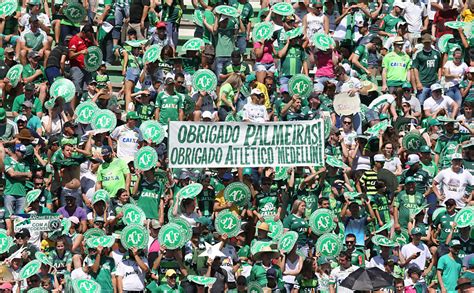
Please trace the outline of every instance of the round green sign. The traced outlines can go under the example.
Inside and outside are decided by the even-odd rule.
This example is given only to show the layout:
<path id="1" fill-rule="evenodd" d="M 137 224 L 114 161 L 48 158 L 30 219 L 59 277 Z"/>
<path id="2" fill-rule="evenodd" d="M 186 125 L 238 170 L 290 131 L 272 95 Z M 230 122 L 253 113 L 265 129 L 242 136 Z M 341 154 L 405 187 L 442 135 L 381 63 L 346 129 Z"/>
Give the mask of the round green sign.
<path id="1" fill-rule="evenodd" d="M 105 231 L 101 229 L 95 228 L 90 228 L 92 229 L 88 229 L 83 235 L 86 240 L 91 237 L 97 237 L 106 235 Z"/>
<path id="2" fill-rule="evenodd" d="M 72 22 L 72 23 L 79 24 L 83 21 L 87 13 L 86 9 L 83 6 L 83 5 L 77 2 L 68 2 L 66 7 L 63 11 L 64 16 Z"/>
<path id="3" fill-rule="evenodd" d="M 454 220 L 457 225 L 458 228 L 462 228 L 474 225 L 474 208 L 472 207 L 465 207 L 456 213 Z"/>
<path id="4" fill-rule="evenodd" d="M 208 69 L 200 69 L 193 74 L 192 81 L 193 88 L 198 91 L 204 91 L 209 92 L 215 90 L 217 85 L 217 78 L 213 71 L 212 71 Z"/>
<path id="5" fill-rule="evenodd" d="M 32 189 L 34 190 L 29 191 L 26 196 L 26 206 L 28 206 L 33 202 L 37 200 L 40 195 L 41 195 L 42 191 L 41 189 Z"/>
<path id="6" fill-rule="evenodd" d="M 321 235 L 325 233 L 332 232 L 335 228 L 337 223 L 333 221 L 335 216 L 333 212 L 331 210 L 327 209 L 318 209 L 312 213 L 309 220 L 309 224 L 311 228 L 313 233 L 317 235 Z"/>
<path id="7" fill-rule="evenodd" d="M 370 134 L 376 136 L 378 136 L 380 131 L 385 131 L 388 127 L 390 124 L 389 120 L 384 120 L 380 122 L 371 127 L 365 131 L 366 134 Z"/>
<path id="8" fill-rule="evenodd" d="M 288 85 L 289 93 L 292 95 L 298 95 L 302 98 L 308 98 L 311 93 L 313 89 L 313 85 L 311 79 L 307 76 L 303 74 L 296 74 L 288 81 Z"/>
<path id="9" fill-rule="evenodd" d="M 16 64 L 18 65 L 15 65 L 9 69 L 5 77 L 9 79 L 12 86 L 12 87 L 16 87 L 21 78 L 23 70 L 23 66 L 20 64 Z"/>
<path id="10" fill-rule="evenodd" d="M 272 37 L 274 30 L 274 26 L 272 22 L 262 22 L 257 24 L 256 24 L 253 30 L 252 31 L 252 37 L 254 42 L 258 42 L 264 40 L 268 40 Z"/>
<path id="11" fill-rule="evenodd" d="M 0 229 L 0 254 L 3 253 L 4 253 L 9 250 L 13 243 L 13 238 L 7 235 L 7 231 L 3 229 Z"/>
<path id="12" fill-rule="evenodd" d="M 203 188 L 202 184 L 198 183 L 192 183 L 180 189 L 177 194 L 180 199 L 187 198 L 194 198 L 199 194 L 200 194 Z"/>
<path id="13" fill-rule="evenodd" d="M 161 227 L 158 237 L 159 244 L 166 247 L 166 249 L 171 249 L 171 250 L 180 248 L 181 247 L 185 244 L 184 242 L 185 238 L 183 234 L 182 228 L 177 224 L 173 223 L 169 223 Z"/>
<path id="14" fill-rule="evenodd" d="M 186 243 L 191 240 L 192 236 L 192 228 L 190 224 L 184 219 L 180 217 L 175 217 L 171 219 L 169 219 L 170 223 L 172 223 L 176 224 L 180 227 L 182 231 L 182 235 L 184 236 L 184 243 Z"/>
<path id="15" fill-rule="evenodd" d="M 286 38 L 289 39 L 297 38 L 302 36 L 303 34 L 302 28 L 300 27 L 298 27 L 286 32 Z"/>
<path id="16" fill-rule="evenodd" d="M 409 132 L 407 133 L 406 133 L 402 140 L 402 146 L 410 153 L 416 153 L 418 152 L 420 147 L 427 144 L 426 143 L 425 141 L 418 132 Z"/>
<path id="17" fill-rule="evenodd" d="M 95 191 L 93 195 L 93 198 L 92 203 L 94 204 L 100 201 L 105 201 L 103 202 L 108 203 L 110 199 L 110 195 L 109 194 L 106 190 L 102 189 L 98 189 L 100 190 Z"/>
<path id="18" fill-rule="evenodd" d="M 54 265 L 52 263 L 46 254 L 40 251 L 37 251 L 35 254 L 35 258 L 41 262 L 42 263 L 50 266 Z"/>
<path id="19" fill-rule="evenodd" d="M 251 193 L 249 188 L 246 184 L 239 182 L 234 182 L 230 184 L 224 189 L 224 199 L 228 202 L 230 202 L 242 207 L 246 205 L 250 201 Z"/>
<path id="20" fill-rule="evenodd" d="M 451 34 L 446 34 L 442 36 L 438 39 L 438 47 L 441 53 L 447 53 L 448 48 L 447 43 L 448 45 L 449 40 L 453 39 L 455 37 Z"/>
<path id="21" fill-rule="evenodd" d="M 159 45 L 155 44 L 155 45 L 150 46 L 146 51 L 143 56 L 143 62 L 146 63 L 152 63 L 158 60 L 160 56 L 161 52 L 161 48 Z"/>
<path id="22" fill-rule="evenodd" d="M 286 253 L 290 252 L 292 250 L 298 239 L 298 233 L 294 231 L 289 231 L 285 233 L 284 233 L 278 242 L 278 249 Z"/>
<path id="23" fill-rule="evenodd" d="M 154 120 L 148 120 L 143 122 L 140 126 L 140 130 L 142 134 L 144 140 L 149 141 L 147 140 L 151 140 L 153 143 L 158 144 L 162 142 L 165 137 L 165 131 L 163 127 L 158 121 Z"/>
<path id="24" fill-rule="evenodd" d="M 76 108 L 75 111 L 75 121 L 82 124 L 90 124 L 94 115 L 95 112 L 99 110 L 98 106 L 93 102 L 89 101 L 88 101 L 80 103 Z"/>
<path id="25" fill-rule="evenodd" d="M 391 220 L 385 224 L 375 231 L 375 235 L 376 234 L 388 229 L 391 229 L 394 223 L 393 220 Z"/>
<path id="26" fill-rule="evenodd" d="M 449 21 L 444 23 L 445 26 L 456 30 L 460 28 L 463 28 L 465 25 L 465 23 L 461 21 Z"/>
<path id="27" fill-rule="evenodd" d="M 281 220 L 275 221 L 274 220 L 274 216 L 265 216 L 264 218 L 264 222 L 268 224 L 269 226 L 270 233 L 267 235 L 270 237 L 274 240 L 278 240 L 282 235 L 283 231 L 283 224 Z M 258 227 L 261 223 L 262 222 L 258 221 L 256 227 Z"/>
<path id="28" fill-rule="evenodd" d="M 204 41 L 202 39 L 198 38 L 193 38 L 189 40 L 181 47 L 182 52 L 191 51 L 201 51 L 201 47 L 204 47 L 205 45 Z M 198 11 L 200 10 L 195 10 Z"/>
<path id="29" fill-rule="evenodd" d="M 289 16 L 293 15 L 295 11 L 291 4 L 286 2 L 279 2 L 272 6 L 271 8 L 273 11 L 273 13 L 284 16 Z"/>
<path id="30" fill-rule="evenodd" d="M 50 88 L 50 95 L 54 98 L 61 97 L 63 98 L 65 102 L 69 102 L 74 98 L 76 91 L 74 83 L 70 80 L 65 78 L 57 78 L 53 83 Z"/>
<path id="31" fill-rule="evenodd" d="M 136 154 L 135 153 L 134 164 L 135 168 L 145 171 L 149 170 L 155 167 L 156 167 L 158 160 L 158 156 L 155 149 L 154 148 L 149 146 L 145 146 L 145 147 L 140 148 Z"/>
<path id="32" fill-rule="evenodd" d="M 342 249 L 342 244 L 338 236 L 332 233 L 326 233 L 321 236 L 317 241 L 315 247 L 317 252 L 319 252 L 322 256 L 329 257 L 337 257 Z"/>
<path id="33" fill-rule="evenodd" d="M 316 33 L 312 38 L 312 40 L 311 40 L 317 49 L 324 51 L 328 50 L 329 49 L 333 46 L 335 46 L 335 42 L 334 42 L 333 38 L 332 38 L 324 33 Z"/>
<path id="34" fill-rule="evenodd" d="M 32 276 L 38 273 L 40 270 L 42 264 L 40 260 L 33 260 L 29 262 L 20 270 L 19 274 L 19 278 L 25 280 L 23 279 L 27 279 Z"/>
<path id="35" fill-rule="evenodd" d="M 131 224 L 126 226 L 122 231 L 120 238 L 122 244 L 126 249 L 135 248 L 139 249 L 143 249 L 147 246 L 149 237 L 148 234 L 147 229 L 142 225 Z M 162 244 L 161 242 L 160 240 L 160 244 Z"/>
<path id="36" fill-rule="evenodd" d="M 111 111 L 106 109 L 102 109 L 104 110 L 100 110 L 95 113 L 92 119 L 92 124 L 91 122 L 92 129 L 97 130 L 99 129 L 104 130 L 111 131 L 115 129 L 117 121 L 116 115 Z"/>
<path id="37" fill-rule="evenodd" d="M 40 287 L 36 287 L 36 288 L 29 289 L 28 292 L 29 293 L 48 293 L 48 291 Z"/>
<path id="38" fill-rule="evenodd" d="M 73 286 L 74 292 L 79 293 L 99 293 L 101 292 L 101 288 L 100 284 L 93 280 L 83 279 L 77 279 L 73 281 Z"/>
<path id="39" fill-rule="evenodd" d="M 237 9 L 231 6 L 225 5 L 218 5 L 214 10 L 215 13 L 218 14 L 236 18 L 240 16 L 240 14 L 237 10 Z"/>
<path id="40" fill-rule="evenodd" d="M 203 11 L 201 10 L 196 9 L 193 14 L 193 22 L 198 26 L 202 27 L 203 25 Z"/>
<path id="41" fill-rule="evenodd" d="M 91 248 L 96 248 L 100 246 L 105 247 L 112 247 L 112 246 L 115 242 L 115 238 L 114 236 L 104 235 L 106 236 L 92 237 L 88 238 L 86 242 L 87 246 Z"/>
<path id="42" fill-rule="evenodd" d="M 127 204 L 122 207 L 123 216 L 122 220 L 125 225 L 143 225 L 143 224 L 146 219 L 146 218 L 145 214 L 141 208 L 136 205 L 132 204 Z"/>
<path id="43" fill-rule="evenodd" d="M 208 286 L 214 284 L 217 279 L 212 277 L 201 276 L 193 275 L 188 275 L 187 278 L 190 281 L 199 285 L 206 286 Z"/>
<path id="44" fill-rule="evenodd" d="M 268 241 L 260 241 L 258 240 L 254 242 L 251 247 L 250 250 L 251 255 L 255 255 L 265 247 L 270 246 L 271 246 L 272 242 Z"/>
<path id="45" fill-rule="evenodd" d="M 149 40 L 147 39 L 143 39 L 145 40 L 130 40 L 125 42 L 125 44 L 135 48 L 142 47 L 140 46 L 147 44 Z"/>
<path id="46" fill-rule="evenodd" d="M 4 17 L 9 16 L 16 12 L 18 5 L 17 1 L 15 0 L 7 0 L 0 3 L 0 16 Z"/>
<path id="47" fill-rule="evenodd" d="M 274 180 L 284 180 L 288 179 L 289 175 L 288 174 L 288 168 L 286 167 L 282 167 L 278 166 L 274 168 L 275 173 L 274 178 Z"/>
<path id="48" fill-rule="evenodd" d="M 395 231 L 395 232 L 392 236 L 391 240 L 396 242 L 397 243 L 401 246 L 405 245 L 405 244 L 409 243 L 410 239 L 408 233 L 409 232 L 405 229 L 401 229 L 401 231 L 399 232 Z"/>
<path id="49" fill-rule="evenodd" d="M 100 48 L 96 46 L 92 46 L 87 48 L 88 52 L 85 56 L 84 60 L 85 68 L 87 71 L 92 72 L 96 71 L 100 66 L 101 65 L 103 60 L 103 56 L 102 52 Z"/>
<path id="50" fill-rule="evenodd" d="M 376 245 L 380 246 L 393 247 L 397 246 L 397 243 L 393 241 L 382 235 L 374 235 L 371 240 Z"/>
<path id="51" fill-rule="evenodd" d="M 327 155 L 326 160 L 326 164 L 333 167 L 338 168 L 343 168 L 345 167 L 344 163 L 340 160 L 339 160 L 333 156 L 329 155 Z"/>
<path id="52" fill-rule="evenodd" d="M 220 235 L 227 234 L 228 237 L 233 237 L 237 236 L 237 235 L 240 230 L 241 225 L 241 221 L 236 214 L 230 211 L 226 210 L 225 210 L 218 213 L 215 220 L 215 228 L 216 230 Z"/>

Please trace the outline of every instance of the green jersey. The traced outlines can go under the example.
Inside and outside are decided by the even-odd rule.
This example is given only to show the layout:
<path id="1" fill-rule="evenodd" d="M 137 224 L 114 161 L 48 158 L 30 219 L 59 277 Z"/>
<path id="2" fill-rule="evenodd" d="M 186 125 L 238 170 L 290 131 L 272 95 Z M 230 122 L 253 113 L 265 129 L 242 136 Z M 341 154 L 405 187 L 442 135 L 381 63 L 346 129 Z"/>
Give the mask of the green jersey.
<path id="1" fill-rule="evenodd" d="M 43 43 L 47 42 L 46 35 L 42 30 L 38 29 L 36 33 L 35 33 L 30 30 L 24 33 L 22 37 L 25 43 L 26 47 L 34 51 L 38 51 L 42 49 L 43 47 Z"/>
<path id="2" fill-rule="evenodd" d="M 226 75 L 232 73 L 241 73 L 245 75 L 246 77 L 249 73 L 250 75 L 250 68 L 248 64 L 241 62 L 243 63 L 241 63 L 237 65 L 233 65 L 232 63 L 224 67 L 222 71 L 222 74 Z"/>
<path id="3" fill-rule="evenodd" d="M 13 102 L 12 109 L 13 112 L 22 113 L 21 108 L 23 103 L 25 102 L 26 98 L 24 94 L 21 94 L 16 97 L 15 98 Z M 32 104 L 33 104 L 32 113 L 37 116 L 37 113 L 41 113 L 43 112 L 42 108 L 42 104 L 40 99 L 36 97 L 33 97 Z"/>
<path id="4" fill-rule="evenodd" d="M 368 68 L 368 59 L 369 55 L 368 52 L 367 45 L 358 45 L 354 52 L 355 56 L 356 54 L 359 58 L 358 61 L 364 68 Z M 353 64 L 353 69 L 358 72 L 359 75 L 363 75 L 367 73 L 366 72 L 358 67 L 354 65 Z"/>
<path id="5" fill-rule="evenodd" d="M 450 215 L 446 212 L 445 212 L 441 214 L 435 219 L 433 224 L 437 227 L 439 226 L 440 230 L 439 232 L 438 239 L 439 243 L 445 243 L 446 241 L 447 236 L 451 233 L 452 228 L 451 224 L 455 221 L 454 220 L 456 213 L 452 215 Z M 456 227 L 453 233 L 452 239 L 457 238 L 458 238 L 458 230 Z"/>
<path id="6" fill-rule="evenodd" d="M 167 126 L 169 121 L 179 121 L 179 111 L 183 109 L 184 105 L 183 106 L 184 96 L 181 94 L 176 92 L 172 95 L 170 95 L 164 91 L 159 93 L 156 99 L 156 108 L 160 109 L 159 122 Z"/>
<path id="7" fill-rule="evenodd" d="M 381 30 L 390 34 L 397 34 L 396 26 L 398 22 L 403 21 L 404 21 L 404 19 L 400 17 L 394 16 L 390 13 L 383 18 L 381 23 L 380 26 L 380 30 Z"/>
<path id="8" fill-rule="evenodd" d="M 429 86 L 438 81 L 438 73 L 441 63 L 441 55 L 439 51 L 433 49 L 427 52 L 423 49 L 415 52 L 415 54 L 413 57 L 412 68 L 417 69 L 419 73 L 420 82 L 421 82 L 423 86 Z"/>
<path id="9" fill-rule="evenodd" d="M 401 86 L 407 79 L 407 74 L 411 67 L 411 60 L 409 56 L 405 52 L 401 52 L 397 54 L 396 52 L 389 52 L 383 59 L 382 64 L 383 68 L 385 68 L 387 72 L 386 76 L 387 82 L 387 86 Z"/>
<path id="10" fill-rule="evenodd" d="M 59 256 L 56 250 L 52 250 L 51 252 L 50 250 L 48 257 L 53 266 L 58 272 L 59 273 L 63 273 L 67 271 L 67 264 L 72 263 L 72 255 L 70 251 L 65 251 L 63 255 Z"/>
<path id="11" fill-rule="evenodd" d="M 217 41 L 215 47 L 216 57 L 231 57 L 232 52 L 235 50 L 235 35 L 236 37 L 235 23 L 230 20 L 226 28 L 217 28 Z"/>
<path id="12" fill-rule="evenodd" d="M 115 263 L 113 258 L 103 255 L 100 259 L 100 264 L 99 269 L 97 273 L 95 273 L 90 269 L 90 275 L 92 279 L 101 285 L 101 292 L 106 293 L 114 293 L 114 288 L 112 284 L 112 274 L 115 273 Z M 95 257 L 90 259 L 89 255 L 86 259 L 87 266 L 92 266 L 95 261 Z"/>
<path id="13" fill-rule="evenodd" d="M 139 197 L 137 204 L 144 212 L 147 219 L 158 219 L 160 205 L 160 201 L 164 193 L 164 188 L 163 184 L 159 181 L 155 180 L 149 183 L 145 178 L 141 178 L 140 182 L 138 187 Z"/>
<path id="14" fill-rule="evenodd" d="M 409 169 L 403 172 L 400 178 L 400 183 L 404 184 L 406 178 L 410 176 L 414 178 L 416 183 L 416 191 L 421 194 L 424 194 L 428 189 L 431 185 L 433 177 L 430 176 L 428 172 L 421 168 L 419 168 L 415 173 L 414 171 Z"/>
<path id="15" fill-rule="evenodd" d="M 255 264 L 254 264 L 250 272 L 250 277 L 249 275 L 248 281 L 251 282 L 255 281 L 258 282 L 261 287 L 266 287 L 267 283 L 266 271 L 271 268 L 266 268 L 261 264 L 263 263 L 257 263 Z M 276 272 L 276 280 L 279 288 L 283 289 L 282 276 L 281 268 L 275 265 L 272 265 L 272 268 L 274 268 Z"/>
<path id="16" fill-rule="evenodd" d="M 299 237 L 297 243 L 302 245 L 306 244 L 308 236 L 308 222 L 302 218 L 299 217 L 294 214 L 290 214 L 284 219 L 283 224 L 284 228 L 297 232 Z"/>
<path id="17" fill-rule="evenodd" d="M 441 271 L 442 279 L 447 292 L 457 292 L 457 281 L 461 273 L 462 269 L 462 260 L 458 257 L 452 258 L 449 254 L 445 254 L 439 258 L 437 269 L 439 271 Z"/>
<path id="18" fill-rule="evenodd" d="M 5 183 L 4 194 L 7 195 L 21 197 L 25 196 L 27 192 L 26 187 L 26 181 L 13 177 L 8 174 L 9 170 L 12 170 L 16 172 L 30 172 L 28 165 L 23 162 L 19 162 L 10 156 L 6 155 L 4 160 L 5 178 Z"/>
<path id="19" fill-rule="evenodd" d="M 281 64 L 281 68 L 280 70 L 281 76 L 291 76 L 302 73 L 303 64 L 307 59 L 308 57 L 304 50 L 301 46 L 293 46 L 288 48 L 286 55 L 280 60 Z"/>
<path id="20" fill-rule="evenodd" d="M 438 167 L 432 159 L 429 163 L 425 164 L 421 161 L 420 160 L 420 164 L 421 168 L 427 172 L 431 178 L 434 178 L 438 173 Z"/>
<path id="21" fill-rule="evenodd" d="M 175 287 L 171 287 L 166 283 L 164 283 L 156 288 L 156 289 L 151 290 L 151 292 L 156 293 L 183 293 L 185 292 L 182 286 L 176 285 Z"/>
<path id="22" fill-rule="evenodd" d="M 318 283 L 318 279 L 314 275 L 313 278 L 309 279 L 304 278 L 300 273 L 296 278 L 296 283 L 293 288 L 300 290 L 297 292 L 308 293 L 312 293 L 317 291 Z"/>
<path id="23" fill-rule="evenodd" d="M 422 205 L 426 204 L 426 201 L 422 194 L 416 192 L 413 194 L 407 194 L 406 191 L 401 191 L 394 199 L 394 206 L 398 208 L 398 213 L 399 223 L 401 227 L 406 227 L 410 219 L 410 214 L 412 214 L 417 208 L 422 206 Z"/>
<path id="24" fill-rule="evenodd" d="M 115 8 L 114 1 L 112 0 L 98 0 L 97 5 L 97 13 L 96 11 L 97 16 L 102 16 L 103 12 L 104 13 L 106 5 L 107 6 L 109 6 L 109 10 L 107 14 L 106 18 L 104 18 L 105 21 L 112 20 L 116 19 L 115 18 Z"/>
<path id="25" fill-rule="evenodd" d="M 438 139 L 435 146 L 435 152 L 440 156 L 438 164 L 440 169 L 444 169 L 451 166 L 451 155 L 455 153 L 458 145 L 467 140 L 469 141 L 470 135 L 461 133 L 456 133 L 450 136 L 445 134 L 441 135 Z"/>
<path id="26" fill-rule="evenodd" d="M 279 205 L 280 207 L 280 202 L 278 194 L 275 192 L 261 192 L 256 195 L 256 204 L 257 210 L 263 217 L 268 216 L 272 216 L 276 215 Z"/>
<path id="27" fill-rule="evenodd" d="M 303 190 L 299 189 L 297 191 L 297 199 L 305 201 L 306 205 L 306 208 L 304 217 L 308 220 L 311 215 L 318 207 L 318 202 L 319 194 L 321 194 L 321 190 L 323 186 L 316 185 L 315 188 L 308 188 L 308 187 Z"/>
<path id="28" fill-rule="evenodd" d="M 141 122 L 149 120 L 153 120 L 155 110 L 155 106 L 151 104 L 145 104 L 137 103 L 136 110 L 137 113 Z"/>
<path id="29" fill-rule="evenodd" d="M 46 79 L 43 66 L 39 65 L 38 64 L 36 68 L 32 68 L 31 64 L 27 63 L 23 68 L 22 76 L 23 78 L 27 78 L 32 76 L 37 72 L 35 71 L 39 70 L 41 71 L 41 75 L 36 78 L 36 79 L 32 81 L 35 84 L 41 83 L 45 81 L 46 81 Z"/>
<path id="30" fill-rule="evenodd" d="M 97 181 L 100 181 L 102 184 L 102 188 L 104 189 L 109 193 L 111 197 L 115 197 L 117 192 L 121 188 L 125 188 L 125 178 L 130 172 L 129 168 L 126 162 L 119 158 L 115 158 L 109 163 L 105 162 L 99 166 L 97 173 Z"/>
<path id="31" fill-rule="evenodd" d="M 162 3 L 162 15 L 161 17 L 162 21 L 178 24 L 180 23 L 183 12 L 183 11 L 180 5 L 180 1 L 176 0 L 173 0 L 173 1 L 170 7 L 164 0 Z"/>
<path id="32" fill-rule="evenodd" d="M 248 27 L 247 26 L 253 16 L 254 13 L 252 5 L 247 1 L 243 4 L 241 3 L 237 0 L 231 0 L 230 2 L 229 0 L 229 5 L 237 9 L 240 13 L 240 19 L 241 19 L 244 26 L 244 27 Z M 246 31 L 242 32 L 240 32 L 239 35 L 244 36 L 246 35 Z"/>
<path id="33" fill-rule="evenodd" d="M 387 195 L 383 194 L 378 194 L 378 193 L 372 198 L 373 200 L 372 207 L 374 211 L 378 211 L 379 214 L 381 219 L 384 224 L 388 223 L 390 220 L 390 216 L 389 199 Z"/>

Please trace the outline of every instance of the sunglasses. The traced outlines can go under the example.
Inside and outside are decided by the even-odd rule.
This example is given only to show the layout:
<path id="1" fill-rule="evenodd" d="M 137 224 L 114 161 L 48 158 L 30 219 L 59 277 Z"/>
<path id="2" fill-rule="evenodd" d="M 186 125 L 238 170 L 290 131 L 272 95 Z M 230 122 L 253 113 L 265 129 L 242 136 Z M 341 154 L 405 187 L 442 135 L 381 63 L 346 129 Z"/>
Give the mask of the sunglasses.
<path id="1" fill-rule="evenodd" d="M 320 10 L 324 8 L 321 6 L 317 6 L 319 7 L 314 7 L 314 9 Z"/>
<path id="2" fill-rule="evenodd" d="M 349 244 L 353 244 L 356 242 L 354 241 L 347 241 L 344 243 Z"/>
<path id="3" fill-rule="evenodd" d="M 342 123 L 349 125 L 353 122 L 350 121 L 345 121 Z"/>

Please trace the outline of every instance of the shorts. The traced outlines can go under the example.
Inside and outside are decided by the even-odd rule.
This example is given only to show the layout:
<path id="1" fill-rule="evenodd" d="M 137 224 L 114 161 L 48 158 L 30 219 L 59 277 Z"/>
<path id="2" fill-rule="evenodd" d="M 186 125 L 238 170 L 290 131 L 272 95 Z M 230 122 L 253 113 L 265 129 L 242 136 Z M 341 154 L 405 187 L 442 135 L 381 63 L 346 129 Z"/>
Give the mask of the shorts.
<path id="1" fill-rule="evenodd" d="M 134 82 L 135 84 L 138 82 L 140 74 L 140 69 L 132 67 L 127 69 L 126 74 L 125 80 Z"/>
<path id="2" fill-rule="evenodd" d="M 274 73 L 276 70 L 275 64 L 274 63 L 266 64 L 258 62 L 256 64 L 255 62 L 254 70 L 257 72 L 270 72 Z"/>

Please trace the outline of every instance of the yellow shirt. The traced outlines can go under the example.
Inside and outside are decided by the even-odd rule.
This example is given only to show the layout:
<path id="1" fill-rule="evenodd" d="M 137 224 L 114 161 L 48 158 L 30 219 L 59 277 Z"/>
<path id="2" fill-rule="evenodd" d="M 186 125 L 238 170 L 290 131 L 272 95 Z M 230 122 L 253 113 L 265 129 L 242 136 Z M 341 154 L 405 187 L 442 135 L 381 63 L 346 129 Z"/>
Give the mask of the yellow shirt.
<path id="1" fill-rule="evenodd" d="M 227 203 L 224 197 L 224 190 L 221 190 L 216 196 L 215 200 L 222 206 L 226 204 Z M 237 206 L 233 204 L 230 209 L 230 210 L 238 215 L 239 214 L 239 210 Z"/>
<path id="2" fill-rule="evenodd" d="M 469 9 L 464 9 L 461 14 L 461 17 L 464 22 L 470 22 L 474 21 L 474 13 Z"/>
<path id="3" fill-rule="evenodd" d="M 264 95 L 265 99 L 265 106 L 267 109 L 271 109 L 271 105 L 269 96 L 267 88 L 263 83 L 257 82 L 256 83 L 256 88 L 260 90 Z"/>

